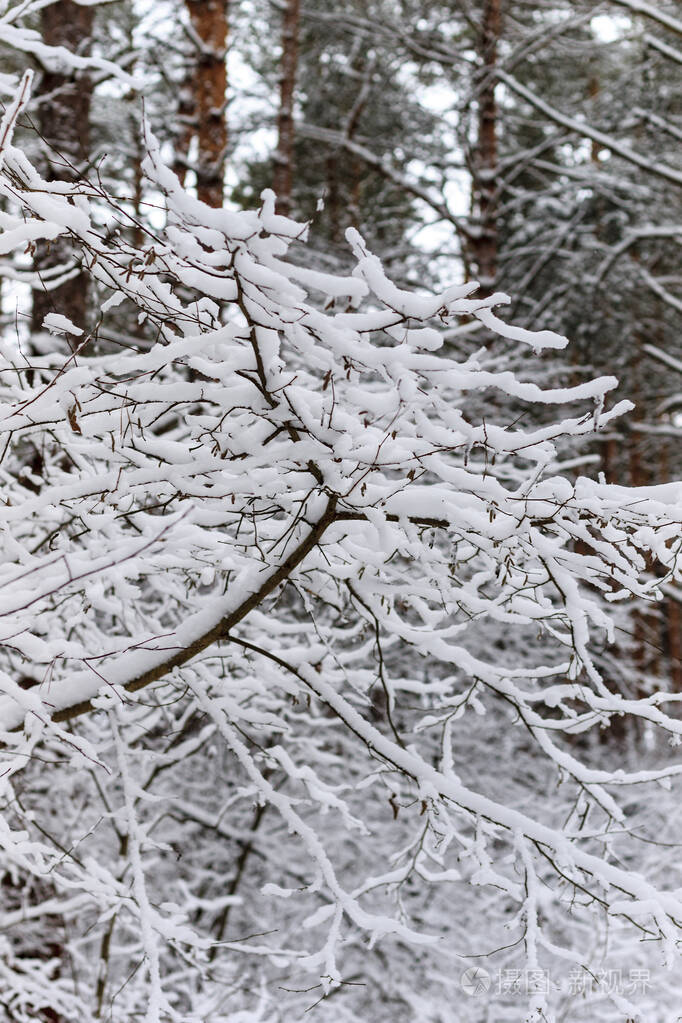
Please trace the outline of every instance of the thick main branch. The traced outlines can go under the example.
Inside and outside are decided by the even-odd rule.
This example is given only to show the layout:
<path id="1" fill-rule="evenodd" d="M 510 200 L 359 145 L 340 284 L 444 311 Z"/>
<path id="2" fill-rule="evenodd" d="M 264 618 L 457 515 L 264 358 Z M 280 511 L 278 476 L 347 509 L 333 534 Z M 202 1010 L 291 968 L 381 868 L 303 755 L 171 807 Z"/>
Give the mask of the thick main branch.
<path id="1" fill-rule="evenodd" d="M 313 550 L 335 518 L 337 497 L 331 496 L 322 515 L 304 538 L 282 563 L 270 573 L 264 582 L 235 608 L 190 642 L 123 684 L 122 688 L 131 693 L 139 691 L 164 677 L 175 668 L 181 667 L 222 638 L 282 584 Z M 57 723 L 80 716 L 94 709 L 92 698 L 88 698 L 53 711 L 52 720 Z"/>

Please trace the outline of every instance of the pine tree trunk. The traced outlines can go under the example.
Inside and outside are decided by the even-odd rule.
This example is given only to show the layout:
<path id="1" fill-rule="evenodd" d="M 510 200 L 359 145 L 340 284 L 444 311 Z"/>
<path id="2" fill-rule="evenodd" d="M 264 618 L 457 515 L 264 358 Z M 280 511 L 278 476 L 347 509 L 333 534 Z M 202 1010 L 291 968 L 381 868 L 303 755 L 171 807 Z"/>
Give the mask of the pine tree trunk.
<path id="1" fill-rule="evenodd" d="M 88 74 L 44 70 L 39 87 L 38 126 L 45 143 L 42 171 L 49 180 L 76 181 L 88 163 L 90 148 L 90 116 L 92 84 Z M 33 266 L 41 276 L 44 286 L 33 288 L 32 331 L 41 331 L 44 317 L 52 311 L 67 317 L 82 329 L 87 326 L 88 302 L 88 277 L 78 271 L 49 291 L 49 281 L 57 267 L 69 263 L 72 253 L 67 239 L 60 238 L 50 243 L 38 243 Z M 63 46 L 75 53 L 82 53 L 90 47 L 93 24 L 93 7 L 79 5 L 70 0 L 61 0 L 41 10 L 41 33 L 44 42 L 51 46 Z"/>
<path id="2" fill-rule="evenodd" d="M 659 606 L 636 606 L 633 613 L 634 652 L 635 664 L 641 683 L 650 678 L 660 679 L 663 674 L 661 660 L 661 612 Z M 629 485 L 633 487 L 643 487 L 656 482 L 652 469 L 651 460 L 646 451 L 646 434 L 633 429 L 628 440 Z M 636 408 L 629 414 L 635 423 L 645 422 L 646 397 L 642 392 L 641 383 L 643 379 L 644 366 L 643 349 L 644 338 L 639 333 L 633 341 L 634 351 L 631 364 L 630 394 Z M 640 684 L 640 696 L 649 694 L 649 688 Z M 665 465 L 661 464 L 658 469 L 666 472 Z M 659 448 L 658 455 L 662 455 L 663 449 Z"/>
<path id="3" fill-rule="evenodd" d="M 295 135 L 293 109 L 298 62 L 298 37 L 300 14 L 300 0 L 287 0 L 283 17 L 282 40 L 282 53 L 280 83 L 280 102 L 277 121 L 278 135 L 278 143 L 275 155 L 274 188 L 277 198 L 277 211 L 285 215 L 290 215 L 293 180 Z"/>
<path id="4" fill-rule="evenodd" d="M 661 610 L 662 620 L 663 647 L 667 660 L 671 691 L 677 693 L 682 692 L 682 606 L 679 600 L 672 596 L 668 596 L 664 599 Z M 658 449 L 659 464 L 658 481 L 662 483 L 668 483 L 671 478 L 669 455 L 669 446 L 666 441 L 662 441 Z"/>
<path id="5" fill-rule="evenodd" d="M 226 50 L 228 35 L 228 0 L 185 0 L 192 27 L 197 40 L 197 56 L 191 79 L 193 94 L 191 104 L 194 116 L 198 152 L 196 165 L 197 193 L 200 200 L 216 208 L 222 207 L 224 195 L 224 172 L 228 137 L 225 111 L 227 82 L 226 61 Z"/>
<path id="6" fill-rule="evenodd" d="M 669 596 L 666 601 L 666 625 L 668 645 L 668 653 L 670 661 L 671 688 L 673 692 L 678 693 L 682 692 L 682 607 L 679 600 Z"/>
<path id="7" fill-rule="evenodd" d="M 502 29 L 502 0 L 484 0 L 478 50 L 481 66 L 477 96 L 478 107 L 477 138 L 472 169 L 473 175 L 473 198 L 479 221 L 477 235 L 472 240 L 472 258 L 476 265 L 478 279 L 484 291 L 493 291 L 498 269 L 497 190 L 498 140 L 497 131 L 496 71 L 498 56 L 498 45 Z"/>

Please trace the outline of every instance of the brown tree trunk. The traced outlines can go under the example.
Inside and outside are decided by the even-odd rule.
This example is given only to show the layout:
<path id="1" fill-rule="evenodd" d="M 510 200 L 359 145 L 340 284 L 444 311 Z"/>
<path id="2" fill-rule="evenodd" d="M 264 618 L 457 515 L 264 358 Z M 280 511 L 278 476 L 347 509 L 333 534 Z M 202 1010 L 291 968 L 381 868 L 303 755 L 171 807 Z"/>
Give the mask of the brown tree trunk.
<path id="1" fill-rule="evenodd" d="M 478 103 L 477 138 L 472 169 L 474 207 L 478 217 L 478 230 L 472 240 L 472 258 L 476 265 L 478 278 L 484 292 L 493 290 L 498 271 L 497 190 L 498 145 L 497 132 L 496 70 L 498 57 L 498 45 L 502 30 L 502 0 L 483 0 L 482 20 L 478 44 L 478 53 L 481 65 L 477 98 Z"/>
<path id="2" fill-rule="evenodd" d="M 39 87 L 38 126 L 45 143 L 42 171 L 49 180 L 76 181 L 87 165 L 90 152 L 90 115 L 92 84 L 88 75 L 80 72 L 64 72 L 44 70 Z M 85 274 L 77 272 L 53 289 L 47 290 L 57 267 L 69 263 L 73 253 L 67 239 L 60 238 L 50 243 L 41 243 L 36 246 L 34 267 L 41 277 L 42 285 L 34 288 L 32 299 L 32 331 L 41 331 L 44 317 L 52 311 L 67 317 L 82 329 L 86 327 L 88 308 L 88 280 Z M 93 7 L 79 5 L 70 0 L 59 0 L 40 11 L 42 40 L 50 46 L 63 46 L 72 52 L 81 54 L 90 47 L 93 24 Z"/>
<path id="3" fill-rule="evenodd" d="M 275 155 L 274 182 L 274 190 L 277 196 L 277 211 L 285 215 L 290 215 L 293 182 L 295 134 L 293 108 L 298 62 L 298 36 L 300 16 L 300 0 L 287 0 L 283 16 L 282 37 L 282 51 L 280 81 L 280 102 L 277 121 L 278 143 Z"/>
<path id="4" fill-rule="evenodd" d="M 660 679 L 663 673 L 661 660 L 662 644 L 661 607 L 645 605 L 634 608 L 633 621 L 635 666 L 641 679 Z M 646 433 L 634 429 L 628 439 L 629 486 L 642 487 L 656 482 L 650 454 L 647 450 Z M 640 334 L 633 339 L 634 352 L 631 362 L 631 373 L 630 392 L 636 408 L 629 414 L 634 423 L 643 423 L 646 418 L 646 396 L 642 388 L 645 365 L 642 348 L 644 340 Z M 659 447 L 658 454 L 663 457 L 658 466 L 658 473 L 667 474 L 664 447 Z M 648 688 L 642 687 L 639 695 L 648 695 Z"/>
<path id="5" fill-rule="evenodd" d="M 594 107 L 599 99 L 601 89 L 599 80 L 596 76 L 592 76 L 589 80 L 588 85 L 588 93 L 589 97 Z M 599 154 L 602 147 L 594 138 L 591 143 L 591 162 L 596 166 L 600 165 Z M 593 121 L 598 122 L 598 116 L 595 116 Z"/>
<path id="6" fill-rule="evenodd" d="M 224 194 L 224 172 L 228 137 L 225 112 L 227 80 L 226 63 L 226 50 L 228 35 L 228 0 L 185 0 L 197 46 L 196 62 L 191 77 L 192 100 L 189 104 L 193 112 L 198 152 L 196 165 L 197 191 L 198 198 L 209 205 L 218 208 L 222 207 Z"/>
<path id="7" fill-rule="evenodd" d="M 326 159 L 326 182 L 325 211 L 329 224 L 329 235 L 332 243 L 337 244 L 342 240 L 340 190 L 338 178 L 338 151 L 331 151 Z"/>
<path id="8" fill-rule="evenodd" d="M 632 612 L 633 656 L 635 670 L 637 678 L 637 697 L 648 695 L 643 684 L 647 671 L 647 615 L 641 606 L 636 606 Z M 642 434 L 636 430 L 632 430 L 627 438 L 627 458 L 628 484 L 633 487 L 640 487 L 645 485 L 647 481 L 642 455 Z M 639 378 L 642 360 L 641 341 L 638 336 L 633 342 L 635 348 L 631 364 L 632 377 L 631 391 L 636 408 L 629 414 L 634 421 L 640 422 L 642 417 L 640 397 Z"/>
<path id="9" fill-rule="evenodd" d="M 667 659 L 667 663 L 670 680 L 670 689 L 676 693 L 682 692 L 682 605 L 679 597 L 669 596 L 664 599 L 661 610 L 662 617 L 663 649 Z M 659 482 L 666 483 L 670 481 L 669 444 L 663 439 L 658 449 L 659 465 Z"/>
<path id="10" fill-rule="evenodd" d="M 668 597 L 666 601 L 666 622 L 668 653 L 670 661 L 671 689 L 676 693 L 682 692 L 682 605 L 679 599 Z"/>

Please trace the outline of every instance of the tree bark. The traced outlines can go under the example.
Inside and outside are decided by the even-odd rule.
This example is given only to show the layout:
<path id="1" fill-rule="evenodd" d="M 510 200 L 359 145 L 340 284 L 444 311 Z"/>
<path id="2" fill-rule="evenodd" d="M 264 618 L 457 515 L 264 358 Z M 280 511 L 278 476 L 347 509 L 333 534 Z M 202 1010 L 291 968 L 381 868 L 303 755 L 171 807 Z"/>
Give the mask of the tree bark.
<path id="1" fill-rule="evenodd" d="M 223 206 L 225 162 L 228 138 L 225 112 L 227 83 L 226 50 L 228 35 L 228 0 L 185 0 L 197 48 L 195 64 L 191 75 L 192 107 L 198 151 L 196 165 L 197 191 L 198 199 L 218 209 Z"/>
<path id="2" fill-rule="evenodd" d="M 280 101 L 277 121 L 278 143 L 275 155 L 274 182 L 274 190 L 277 196 L 277 211 L 285 215 L 290 215 L 293 182 L 295 133 L 293 109 L 298 63 L 298 38 L 300 15 L 300 0 L 287 0 L 283 16 L 282 37 L 282 51 L 280 81 Z"/>
<path id="3" fill-rule="evenodd" d="M 662 644 L 667 662 L 671 690 L 676 693 L 682 692 L 682 605 L 679 599 L 672 595 L 666 597 L 663 602 L 661 611 L 662 617 Z M 669 446 L 666 441 L 662 441 L 658 449 L 659 466 L 658 481 L 662 483 L 669 483 L 671 478 L 669 456 Z"/>
<path id="4" fill-rule="evenodd" d="M 82 72 L 45 70 L 39 84 L 38 129 L 45 143 L 42 171 L 49 180 L 76 181 L 87 165 L 90 153 L 90 116 L 92 85 L 90 77 Z M 73 253 L 67 239 L 60 238 L 50 243 L 37 243 L 33 266 L 41 276 L 43 286 L 35 287 L 32 296 L 32 332 L 41 331 L 44 317 L 52 311 L 65 316 L 83 329 L 87 326 L 88 302 L 88 276 L 77 271 L 56 287 L 49 290 L 49 281 L 57 267 L 69 263 Z M 70 0 L 59 0 L 40 11 L 42 40 L 50 46 L 63 46 L 75 53 L 87 52 L 91 42 L 93 23 L 93 7 L 79 5 Z"/>
<path id="5" fill-rule="evenodd" d="M 472 239 L 472 258 L 477 268 L 478 279 L 484 291 L 493 291 L 498 270 L 497 190 L 498 144 L 497 127 L 498 115 L 495 91 L 498 54 L 498 45 L 502 30 L 502 0 L 483 0 L 482 20 L 478 43 L 478 53 L 481 66 L 477 96 L 478 107 L 477 126 L 477 138 L 472 169 L 474 207 L 478 221 L 478 229 Z"/>
<path id="6" fill-rule="evenodd" d="M 659 606 L 644 605 L 635 606 L 633 614 L 634 650 L 635 666 L 642 680 L 661 679 L 664 673 L 661 661 L 662 647 L 662 612 Z M 628 455 L 629 485 L 638 488 L 650 485 L 657 481 L 653 471 L 651 453 L 647 451 L 646 434 L 633 429 L 628 438 Z M 629 392 L 636 407 L 629 415 L 636 424 L 646 421 L 647 398 L 642 389 L 645 367 L 643 348 L 644 340 L 639 332 L 633 340 L 634 350 L 630 363 L 631 373 Z M 667 473 L 665 462 L 665 445 L 660 445 L 657 455 L 664 460 L 659 463 L 659 481 L 664 480 Z M 643 686 L 638 695 L 649 695 L 649 687 Z"/>
<path id="7" fill-rule="evenodd" d="M 673 597 L 668 597 L 666 603 L 666 621 L 668 648 L 670 663 L 671 685 L 673 692 L 682 693 L 682 606 L 679 601 Z"/>

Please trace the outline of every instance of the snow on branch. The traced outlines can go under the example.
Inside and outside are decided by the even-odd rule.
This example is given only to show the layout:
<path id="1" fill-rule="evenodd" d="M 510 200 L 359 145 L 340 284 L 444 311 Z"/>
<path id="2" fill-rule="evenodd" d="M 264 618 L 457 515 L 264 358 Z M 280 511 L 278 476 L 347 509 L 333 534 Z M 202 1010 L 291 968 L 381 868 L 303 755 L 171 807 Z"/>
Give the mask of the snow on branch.
<path id="1" fill-rule="evenodd" d="M 46 905 L 89 892 L 93 933 L 100 929 L 100 984 L 118 969 L 127 942 L 147 963 L 122 997 L 129 1012 L 187 1020 L 186 999 L 170 995 L 179 976 L 197 978 L 194 1005 L 236 949 L 318 972 L 327 995 L 345 981 L 336 954 L 359 941 L 432 942 L 428 920 L 411 923 L 403 898 L 409 882 L 450 885 L 465 872 L 473 885 L 495 884 L 522 921 L 531 964 L 556 944 L 541 921 L 539 889 L 568 923 L 564 890 L 580 909 L 622 918 L 674 954 L 682 923 L 681 898 L 619 862 L 598 835 L 627 819 L 620 795 L 634 785 L 667 783 L 682 770 L 677 762 L 641 772 L 583 764 L 576 740 L 626 715 L 680 739 L 677 694 L 640 694 L 631 700 L 614 691 L 594 652 L 612 638 L 619 605 L 633 597 L 652 602 L 681 574 L 682 483 L 635 490 L 552 473 L 558 446 L 568 438 L 589 438 L 631 407 L 606 404 L 614 377 L 546 391 L 475 351 L 458 361 L 443 342 L 467 317 L 511 343 L 554 351 L 565 339 L 504 324 L 493 311 L 506 297 L 475 298 L 468 284 L 417 293 L 397 288 L 356 231 L 347 236 L 356 264 L 350 278 L 323 274 L 305 263 L 306 227 L 277 214 L 271 191 L 256 211 L 213 210 L 182 189 L 150 136 L 144 172 L 166 206 L 166 221 L 135 246 L 132 215 L 96 181 L 46 182 L 7 136 L 0 188 L 5 204 L 0 245 L 19 253 L 37 237 L 68 236 L 102 299 L 96 328 L 74 340 L 74 351 L 22 354 L 11 336 L 1 338 L 0 375 L 3 500 L 0 504 L 3 755 L 10 764 L 44 746 L 66 777 L 76 764 L 103 806 L 78 842 L 60 840 Z M 468 768 L 458 751 L 475 733 L 483 744 L 497 741 L 510 711 L 539 758 L 594 815 L 589 829 L 567 810 L 564 796 L 528 807 L 510 779 L 459 778 Z M 217 818 L 206 811 L 209 735 L 232 766 L 220 783 L 238 819 L 239 866 L 229 885 L 207 901 L 208 872 L 192 827 Z M 301 920 L 257 945 L 223 934 L 252 850 L 262 848 L 265 863 L 282 862 L 282 877 L 271 874 L 259 897 L 303 904 Z M 27 815 L 2 837 L 29 862 L 41 863 L 50 841 L 26 842 Z M 396 824 L 378 853 L 374 819 L 389 808 Z M 145 328 L 117 346 L 114 326 L 123 317 Z M 538 424 L 521 425 L 518 406 L 543 410 Z M 115 838 L 119 866 L 98 835 L 105 826 Z M 58 723 L 78 718 L 78 739 Z M 180 810 L 196 800 L 196 819 Z"/>

